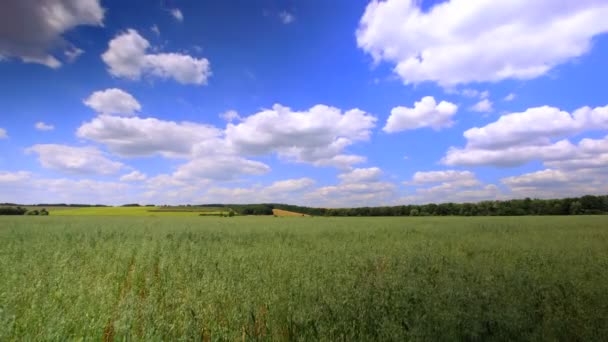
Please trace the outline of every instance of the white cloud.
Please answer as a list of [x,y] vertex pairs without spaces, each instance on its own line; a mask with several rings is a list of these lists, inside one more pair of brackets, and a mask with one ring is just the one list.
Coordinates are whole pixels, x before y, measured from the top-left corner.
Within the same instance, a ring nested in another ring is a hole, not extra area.
[[260,162],[233,156],[210,156],[210,157],[194,159],[180,166],[173,175],[176,179],[185,181],[195,179],[226,181],[237,179],[240,175],[262,175],[267,173],[271,170],[269,166]]
[[55,127],[53,125],[44,123],[44,122],[39,121],[41,122],[37,122],[35,125],[36,130],[43,131],[47,131],[54,130]]
[[471,110],[477,112],[485,112],[485,113],[494,111],[493,110],[493,103],[487,98],[480,101],[471,107]]
[[608,3],[604,0],[573,1],[569,0],[537,0],[532,3],[528,1],[454,0],[437,4],[427,11],[421,9],[417,0],[389,0],[385,1],[373,1],[367,6],[356,33],[358,46],[371,55],[376,62],[387,61],[395,64],[394,70],[405,83],[419,83],[425,81],[433,81],[445,86],[473,82],[498,81],[506,79],[530,79],[545,74],[554,67],[590,51],[593,37],[608,31]]
[[65,56],[69,63],[70,62],[71,63],[76,61],[85,51],[79,48],[73,47],[73,48],[65,50],[64,53]]
[[154,26],[151,26],[150,30],[158,36],[160,36],[160,30],[158,26],[156,25],[152,25]]
[[63,50],[68,60],[72,60],[82,51],[62,38],[63,34],[80,25],[103,26],[104,11],[101,7],[99,0],[19,0],[17,1],[3,1],[0,15],[0,56],[20,58],[23,62],[42,64],[52,68],[59,68],[63,64],[57,57],[49,52],[55,50]]
[[286,11],[284,11],[279,13],[279,17],[282,23],[285,24],[289,24],[295,21],[295,16],[292,14]]
[[314,185],[315,181],[309,178],[301,178],[297,179],[290,179],[277,181],[268,186],[264,186],[256,185],[249,187],[226,188],[222,187],[212,187],[201,197],[196,201],[207,203],[279,203],[302,204],[301,196],[302,192]]
[[503,100],[507,102],[513,101],[516,97],[516,94],[515,93],[511,93],[506,96],[505,96]]
[[283,180],[274,182],[269,186],[264,189],[263,192],[275,195],[278,194],[287,194],[304,190],[309,188],[316,183],[314,180],[306,177],[303,178]]
[[25,171],[10,172],[4,171],[0,171],[0,185],[15,184],[20,184],[30,179],[32,173]]
[[475,186],[480,184],[475,175],[475,174],[469,171],[446,170],[442,171],[416,172],[410,182],[406,182],[406,185],[412,184],[413,185],[422,185],[436,183],[445,183],[456,184],[460,186]]
[[207,84],[207,80],[211,75],[210,62],[204,58],[195,58],[188,55],[177,53],[167,53],[147,54],[146,52],[150,47],[150,43],[135,30],[129,28],[127,31],[117,36],[109,42],[109,46],[107,51],[103,53],[101,57],[108,67],[108,71],[114,76],[136,80],[142,76],[153,76],[165,79],[172,78],[178,82],[184,84]]
[[338,178],[344,183],[350,183],[373,182],[378,181],[382,174],[382,170],[377,167],[372,167],[370,168],[360,168],[354,169],[348,172],[338,175]]
[[583,107],[578,109],[571,114],[553,107],[544,106],[529,109],[524,112],[503,115],[497,121],[480,128],[476,127],[464,132],[464,136],[467,140],[467,146],[462,149],[451,147],[442,161],[445,165],[486,165],[513,166],[537,159],[548,161],[565,159],[574,157],[577,153],[576,146],[566,140],[554,142],[554,139],[578,134],[585,131],[608,129],[608,106],[595,108]]
[[178,21],[181,22],[183,22],[184,19],[183,14],[180,9],[176,8],[170,10],[171,15]]
[[375,125],[376,118],[369,114],[357,109],[353,109],[342,113],[339,109],[322,105],[316,105],[308,110],[299,112],[277,104],[272,109],[268,109],[244,118],[237,124],[229,123],[225,131],[227,143],[240,154],[249,155],[261,155],[273,153],[278,153],[282,157],[298,162],[305,162],[320,166],[329,165],[341,165],[361,161],[363,157],[343,154],[344,150],[354,142],[368,140],[371,134],[371,130]]
[[94,110],[98,113],[112,115],[112,114],[133,115],[141,110],[141,106],[137,100],[130,94],[120,89],[115,88],[111,88],[101,91],[96,91],[83,101],[83,103]]
[[0,139],[4,139],[8,138],[8,135],[6,130],[2,128],[0,128]]
[[83,179],[77,180],[61,178],[59,179],[50,179],[38,177],[34,175],[30,175],[15,183],[7,184],[0,183],[0,202],[8,202],[24,204],[51,203],[80,203],[89,204],[93,203],[106,204],[120,204],[137,202],[137,195],[129,185],[124,183]]
[[120,181],[132,182],[143,181],[147,179],[147,175],[136,170],[124,175],[120,177]]
[[396,192],[396,188],[395,184],[388,182],[373,182],[353,183],[343,182],[336,185],[322,187],[303,195],[302,198],[304,202],[317,207],[342,207],[387,205],[394,200]]
[[425,127],[430,127],[435,130],[439,130],[453,125],[452,117],[457,111],[458,107],[453,103],[442,101],[438,104],[432,96],[426,96],[414,104],[414,108],[402,107],[401,106],[393,108],[385,126],[383,130],[388,133],[392,133],[397,132]]
[[544,170],[528,173],[522,175],[503,178],[501,182],[509,187],[512,197],[519,198],[525,197],[544,198],[555,198],[572,197],[593,194],[605,194],[608,189],[607,172],[599,169],[595,170],[579,170],[575,172],[552,169],[546,169]]
[[192,155],[196,144],[203,143],[209,146],[208,150],[213,150],[223,142],[219,139],[222,133],[219,129],[211,126],[187,122],[180,123],[152,118],[124,117],[101,115],[79,127],[76,136],[103,144],[113,153],[123,156],[131,157],[136,156],[148,156],[158,154],[167,157],[188,157]]
[[416,172],[410,181],[404,182],[405,185],[416,187],[413,193],[398,200],[402,203],[434,203],[457,202],[464,202],[477,201],[491,199],[496,199],[500,194],[498,187],[492,184],[484,184],[478,180],[474,173],[467,171],[446,170],[440,171]]
[[124,166],[122,163],[113,161],[109,159],[100,151],[94,147],[76,147],[64,145],[52,144],[38,144],[26,149],[27,154],[33,152],[38,153],[38,159],[40,163],[44,168],[56,170],[64,173],[82,175],[110,175],[119,172]]
[[521,165],[534,160],[558,160],[568,158],[573,156],[575,152],[575,146],[567,140],[561,140],[555,143],[543,145],[518,145],[506,147],[498,149],[469,148],[459,149],[453,147],[449,149],[446,155],[441,161],[443,164],[453,166],[478,166],[489,165],[503,167],[512,167]]
[[220,114],[220,117],[224,120],[228,122],[238,121],[242,119],[241,118],[238,112],[233,110],[230,110]]

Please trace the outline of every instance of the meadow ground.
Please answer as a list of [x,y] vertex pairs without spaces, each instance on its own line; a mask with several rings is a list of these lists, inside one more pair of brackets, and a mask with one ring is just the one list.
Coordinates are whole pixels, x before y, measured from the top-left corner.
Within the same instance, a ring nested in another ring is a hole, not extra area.
[[317,217],[289,218],[277,217],[145,217],[53,216],[45,217],[0,217],[0,340],[130,339],[145,340],[346,340],[551,340],[578,341],[606,340],[608,336],[608,216],[532,217],[468,217],[331,218]]

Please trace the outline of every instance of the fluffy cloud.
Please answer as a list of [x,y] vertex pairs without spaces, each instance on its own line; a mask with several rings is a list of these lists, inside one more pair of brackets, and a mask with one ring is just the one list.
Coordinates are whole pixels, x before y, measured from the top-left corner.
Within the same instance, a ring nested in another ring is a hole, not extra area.
[[9,172],[5,171],[0,171],[0,185],[17,184],[19,184],[28,180],[31,178],[31,173],[26,171]]
[[143,181],[147,179],[146,175],[136,170],[124,175],[120,177],[120,180],[123,181],[130,182]]
[[425,81],[433,81],[445,86],[471,82],[498,81],[505,79],[531,79],[544,74],[557,65],[584,54],[591,49],[592,40],[594,36],[608,31],[608,4],[603,0],[572,1],[568,0],[536,0],[532,5],[529,1],[453,0],[437,4],[427,11],[422,11],[417,0],[398,0],[378,1],[374,0],[367,7],[361,19],[356,33],[358,46],[371,55],[376,62],[387,61],[396,64],[394,70],[405,83],[417,83]]
[[143,76],[153,76],[165,79],[172,78],[178,82],[184,84],[206,84],[208,79],[211,75],[210,62],[204,58],[195,58],[191,56],[178,53],[163,53],[151,54],[146,52],[150,47],[150,43],[135,30],[130,29],[125,32],[117,36],[109,42],[108,50],[101,55],[102,59],[108,67],[108,71],[113,75],[117,77],[122,77],[130,79],[138,79]]
[[219,139],[222,133],[219,129],[211,126],[187,122],[178,123],[171,121],[165,121],[153,118],[121,117],[101,115],[78,128],[76,136],[103,144],[112,152],[122,156],[148,156],[158,154],[168,157],[188,157],[192,155],[193,149],[197,143],[206,142],[212,145],[210,149],[222,143]]
[[608,129],[608,106],[595,108],[583,107],[570,114],[553,107],[544,106],[529,109],[524,112],[503,115],[497,121],[480,128],[476,127],[464,132],[464,137],[468,140],[465,149],[451,148],[441,162],[447,165],[486,165],[513,166],[522,164],[534,159],[547,160],[561,160],[574,157],[577,153],[575,146],[567,140],[553,141],[554,139],[578,134],[585,131]]
[[427,203],[460,202],[477,201],[489,199],[496,199],[500,194],[498,187],[492,184],[484,184],[478,180],[474,173],[467,171],[446,170],[442,171],[416,172],[410,181],[404,182],[405,185],[416,187],[413,194],[407,196],[400,199],[402,203]]
[[8,135],[6,130],[2,128],[0,128],[0,139],[4,139],[8,138]]
[[63,49],[69,61],[75,52],[79,55],[82,51],[63,39],[61,35],[77,26],[84,25],[102,26],[104,11],[97,0],[14,0],[12,1],[3,1],[0,15],[0,56],[20,58],[24,62],[42,64],[52,68],[59,68],[63,64],[57,57],[49,52],[56,49]]
[[[135,190],[130,185],[124,183],[105,181],[98,181],[86,179],[76,180],[63,178],[57,179],[50,179],[39,177],[23,171],[12,173],[0,172],[0,202],[8,202],[25,204],[48,203],[83,203],[120,204],[138,202],[138,196]],[[12,179],[10,182],[2,182],[3,177]]]
[[233,180],[242,175],[262,175],[270,172],[270,167],[263,163],[234,156],[210,156],[210,157],[194,159],[180,166],[173,175],[177,180],[186,180],[199,179],[225,181]]
[[453,122],[451,118],[457,111],[458,107],[450,102],[442,101],[438,104],[432,96],[427,96],[415,103],[414,108],[402,107],[401,106],[393,108],[385,126],[383,130],[388,133],[391,133],[425,127],[431,127],[436,130],[452,126]]
[[310,163],[320,166],[330,165],[346,167],[353,163],[362,161],[362,157],[343,154],[345,148],[357,141],[363,141],[368,140],[371,134],[371,130],[375,125],[376,118],[369,114],[357,109],[353,109],[342,113],[339,109],[322,105],[317,105],[306,111],[297,112],[280,105],[275,105],[271,108],[244,118],[237,124],[229,123],[225,131],[227,143],[235,149],[238,153],[246,155],[262,155],[276,152],[281,156],[293,161]]
[[38,154],[38,159],[41,165],[45,168],[56,170],[64,173],[82,175],[92,175],[96,174],[101,175],[109,175],[114,174],[121,170],[124,166],[122,163],[113,161],[109,159],[100,151],[93,147],[77,147],[54,144],[38,144],[26,149],[28,153],[34,152]]
[[590,194],[605,194],[608,189],[607,172],[602,170],[593,170],[585,169],[574,172],[554,169],[543,170],[512,177],[503,178],[501,182],[509,187],[512,197],[520,198],[524,197],[545,198],[557,198],[579,196]]
[[396,188],[395,184],[388,182],[371,182],[353,183],[343,182],[336,185],[322,187],[303,195],[303,200],[310,205],[321,207],[339,207],[362,206],[369,206],[386,205],[393,202],[396,194]]
[[112,88],[101,91],[96,91],[83,101],[83,103],[94,110],[98,113],[106,114],[110,115],[114,114],[133,115],[141,110],[141,106],[137,100],[130,94],[120,89],[115,88]]
[[176,8],[170,10],[171,15],[178,21],[181,22],[183,22],[184,19],[183,14],[180,9]]
[[230,110],[220,114],[220,117],[224,120],[228,122],[231,122],[241,120],[241,118],[238,112],[233,110]]
[[485,113],[494,111],[493,110],[493,104],[490,100],[486,98],[478,102],[474,105],[471,108],[472,111]]
[[382,170],[377,167],[372,167],[370,168],[360,168],[354,169],[348,172],[338,175],[338,178],[344,183],[350,183],[371,182],[378,181],[382,174]]
[[439,171],[417,172],[415,173],[410,182],[406,182],[406,184],[421,185],[436,183],[445,183],[456,184],[460,186],[475,186],[480,184],[475,175],[475,174],[469,171],[446,170],[444,171]]
[[246,188],[242,187],[232,188],[212,187],[197,201],[207,203],[259,203],[278,202],[303,204],[301,201],[302,192],[314,185],[315,181],[309,178],[300,178],[298,179],[290,179],[277,181],[268,186],[262,186],[256,185]]
[[47,124],[43,122],[37,122],[35,125],[35,129],[41,131],[47,131],[54,130],[55,127],[53,125]]
[[511,93],[506,96],[505,96],[503,100],[507,102],[513,101],[516,97],[516,94],[515,93]]

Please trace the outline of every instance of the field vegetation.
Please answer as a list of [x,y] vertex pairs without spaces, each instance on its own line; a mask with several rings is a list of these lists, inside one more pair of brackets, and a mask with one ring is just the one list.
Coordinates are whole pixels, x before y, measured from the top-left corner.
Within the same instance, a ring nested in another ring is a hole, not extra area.
[[417,217],[355,218],[310,217],[295,219],[241,215],[230,219],[215,217],[106,217],[53,215],[46,217],[0,216],[0,340],[179,340],[320,340],[331,341],[378,340],[535,340],[600,341],[608,337],[608,233],[606,216],[528,217]]

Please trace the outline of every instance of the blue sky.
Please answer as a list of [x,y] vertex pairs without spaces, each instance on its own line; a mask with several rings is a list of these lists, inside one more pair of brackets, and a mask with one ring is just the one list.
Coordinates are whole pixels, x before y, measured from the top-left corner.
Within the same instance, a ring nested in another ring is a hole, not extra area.
[[277,202],[332,207],[538,197],[559,197],[608,192],[608,103],[605,82],[608,77],[608,5],[602,0],[570,1],[538,0],[532,6],[526,2],[389,0],[385,1],[200,1],[12,0],[3,5],[0,22],[0,202],[143,203],[216,203]]

